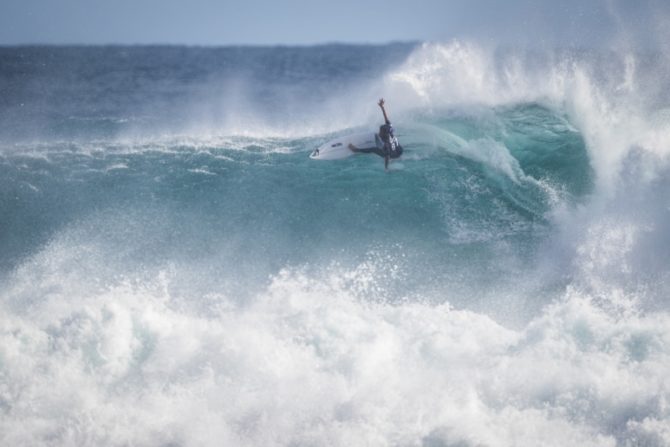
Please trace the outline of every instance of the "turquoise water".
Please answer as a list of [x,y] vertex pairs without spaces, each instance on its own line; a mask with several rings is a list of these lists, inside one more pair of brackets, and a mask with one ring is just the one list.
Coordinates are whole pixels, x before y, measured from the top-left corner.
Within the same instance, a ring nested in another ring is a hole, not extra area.
[[487,117],[442,112],[403,123],[398,132],[407,147],[407,155],[385,172],[381,158],[361,155],[344,161],[320,162],[307,158],[311,149],[333,135],[292,138],[225,137],[215,141],[180,143],[172,140],[123,144],[100,141],[81,143],[51,143],[37,150],[20,146],[2,159],[3,189],[6,193],[5,265],[12,268],[64,229],[75,228],[85,238],[110,247],[104,271],[89,272],[95,276],[133,275],[139,266],[154,273],[170,264],[203,264],[208,273],[197,280],[209,291],[224,291],[242,298],[266,286],[268,278],[284,267],[307,267],[316,275],[328,272],[334,263],[355,265],[370,257],[378,258],[380,279],[388,274],[387,262],[396,265],[400,278],[384,287],[383,298],[392,300],[414,293],[442,303],[441,286],[457,276],[460,288],[476,284],[480,292],[492,293],[506,277],[510,266],[499,263],[500,257],[531,267],[539,244],[551,234],[551,224],[547,218],[557,194],[570,204],[580,203],[593,187],[592,175],[582,137],[562,115],[534,103],[492,110]]
[[[670,368],[667,302],[669,203],[665,110],[642,95],[647,77],[623,88],[628,62],[595,65],[591,57],[572,55],[573,66],[505,53],[490,54],[476,46],[455,42],[450,44],[284,48],[78,47],[2,48],[0,175],[0,441],[14,445],[326,445],[666,445],[669,419],[665,381]],[[376,128],[381,122],[375,99],[383,95],[405,154],[385,172],[382,158],[366,154],[329,162],[308,159],[313,148],[336,136]]]

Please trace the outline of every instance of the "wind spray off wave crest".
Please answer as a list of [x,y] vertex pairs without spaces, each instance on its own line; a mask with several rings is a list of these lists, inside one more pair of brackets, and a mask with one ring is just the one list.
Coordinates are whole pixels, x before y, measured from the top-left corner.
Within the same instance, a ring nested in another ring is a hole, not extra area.
[[415,106],[434,107],[479,104],[487,106],[496,106],[523,102],[554,101],[560,97],[566,77],[569,73],[569,59],[555,61],[553,55],[538,52],[518,51],[489,48],[470,42],[457,40],[449,43],[425,43],[413,51],[404,63],[398,68],[390,71],[384,79],[388,89],[395,92],[406,102]]

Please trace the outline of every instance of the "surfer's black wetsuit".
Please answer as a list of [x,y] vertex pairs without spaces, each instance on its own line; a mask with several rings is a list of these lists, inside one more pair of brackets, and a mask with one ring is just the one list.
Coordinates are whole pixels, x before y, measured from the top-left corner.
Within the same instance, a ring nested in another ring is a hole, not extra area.
[[394,130],[389,120],[384,125],[380,126],[379,133],[375,135],[376,147],[372,148],[356,148],[355,151],[361,153],[374,153],[384,158],[388,155],[392,159],[399,158],[403,152],[403,148],[399,144],[397,139],[394,135]]
[[385,154],[388,154],[391,159],[399,158],[402,154],[403,150],[394,134],[394,130],[390,121],[386,120],[386,123],[380,127],[379,132],[375,137],[378,146],[380,146],[380,142]]

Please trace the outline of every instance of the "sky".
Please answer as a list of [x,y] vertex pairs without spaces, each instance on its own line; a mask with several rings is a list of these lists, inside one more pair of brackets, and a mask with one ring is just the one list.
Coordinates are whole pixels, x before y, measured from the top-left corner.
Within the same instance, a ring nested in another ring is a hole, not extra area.
[[98,0],[2,0],[0,7],[0,45],[31,44],[175,44],[198,45],[305,45],[336,42],[351,43],[382,43],[392,41],[444,41],[456,38],[470,38],[490,41],[505,45],[517,44],[579,46],[601,46],[622,36],[638,45],[657,45],[667,35],[670,0],[349,0]]

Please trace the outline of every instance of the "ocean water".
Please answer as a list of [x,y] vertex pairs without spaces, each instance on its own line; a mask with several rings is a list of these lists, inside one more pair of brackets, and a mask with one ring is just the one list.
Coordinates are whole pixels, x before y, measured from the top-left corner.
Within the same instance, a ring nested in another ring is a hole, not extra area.
[[[0,47],[0,445],[221,446],[659,446],[670,446],[670,124],[668,59],[663,53],[493,50],[469,42],[298,47]],[[385,172],[382,158],[366,154],[329,162],[308,159],[313,148],[338,135],[376,129],[383,119],[375,101],[382,96],[406,153]]]

